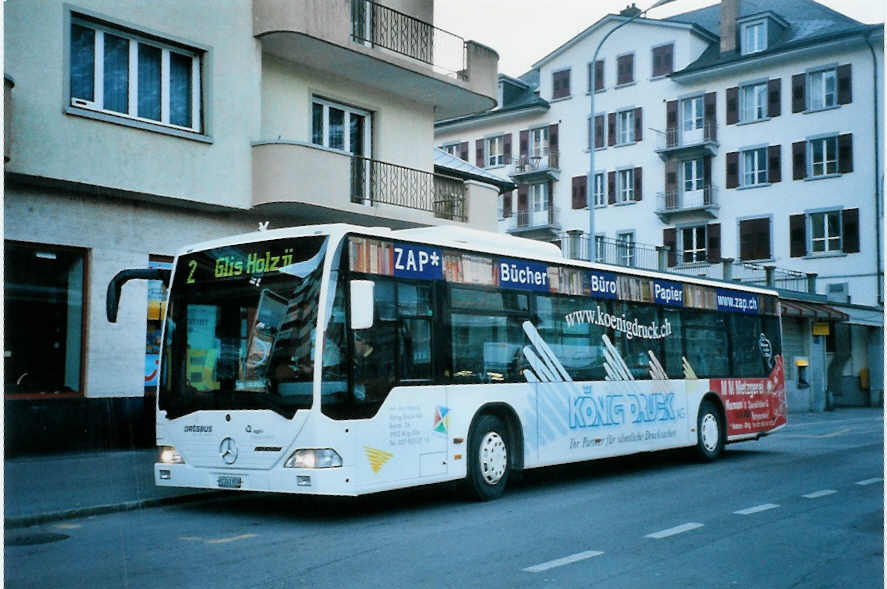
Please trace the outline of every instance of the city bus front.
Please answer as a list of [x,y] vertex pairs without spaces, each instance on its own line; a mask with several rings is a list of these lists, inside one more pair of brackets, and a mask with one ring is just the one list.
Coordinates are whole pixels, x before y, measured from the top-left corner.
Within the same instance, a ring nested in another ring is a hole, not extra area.
[[[179,255],[171,285],[165,327],[157,405],[157,441],[160,459],[155,465],[155,483],[167,486],[339,494],[345,478],[342,457],[334,444],[305,443],[314,427],[307,427],[315,401],[315,365],[322,366],[316,352],[318,319],[329,273],[324,279],[330,238],[324,234],[235,243]],[[334,388],[338,381],[327,375]]]

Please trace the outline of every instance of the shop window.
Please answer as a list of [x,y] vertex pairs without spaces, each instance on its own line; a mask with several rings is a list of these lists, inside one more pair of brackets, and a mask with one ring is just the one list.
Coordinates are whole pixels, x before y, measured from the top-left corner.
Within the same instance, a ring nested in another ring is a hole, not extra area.
[[38,244],[28,244],[6,241],[4,245],[5,291],[4,299],[5,333],[4,355],[6,394],[70,395],[82,393],[82,379],[81,366],[83,343],[86,250]]

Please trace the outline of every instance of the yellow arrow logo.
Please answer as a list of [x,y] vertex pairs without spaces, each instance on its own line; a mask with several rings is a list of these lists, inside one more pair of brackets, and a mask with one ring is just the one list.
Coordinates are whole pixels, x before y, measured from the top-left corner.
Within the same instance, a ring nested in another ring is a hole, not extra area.
[[364,447],[365,452],[374,473],[378,473],[383,465],[393,456],[393,454],[385,451],[368,447]]

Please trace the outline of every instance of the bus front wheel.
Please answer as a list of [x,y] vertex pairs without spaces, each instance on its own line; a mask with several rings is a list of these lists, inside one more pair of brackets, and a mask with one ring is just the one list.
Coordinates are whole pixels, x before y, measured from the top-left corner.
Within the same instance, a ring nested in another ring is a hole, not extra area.
[[469,434],[469,450],[468,481],[470,489],[478,500],[486,501],[497,498],[503,494],[510,473],[509,462],[509,448],[505,425],[498,417],[486,414],[479,417],[473,425]]
[[725,432],[718,408],[711,400],[704,400],[700,406],[697,423],[697,455],[704,461],[711,461],[717,458],[723,450],[725,443]]

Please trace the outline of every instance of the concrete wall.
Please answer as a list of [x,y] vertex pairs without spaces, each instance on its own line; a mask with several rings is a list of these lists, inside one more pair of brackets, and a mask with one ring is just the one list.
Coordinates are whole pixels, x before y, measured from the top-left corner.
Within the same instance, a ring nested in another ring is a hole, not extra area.
[[251,34],[252,14],[250,2],[226,2],[207,10],[203,1],[160,0],[149,4],[117,2],[113,0],[82,0],[71,4],[74,8],[104,16],[113,23],[127,23],[139,30],[208,48],[202,67],[204,113],[210,144],[64,113],[66,104],[65,87],[70,74],[65,70],[66,40],[69,34],[65,26],[66,4],[60,0],[42,1],[39,11],[28,0],[12,0],[5,3],[5,69],[16,81],[12,113],[12,135],[17,155],[7,166],[7,171],[242,208],[248,207],[251,180],[249,139],[259,136],[260,76],[258,44]]

